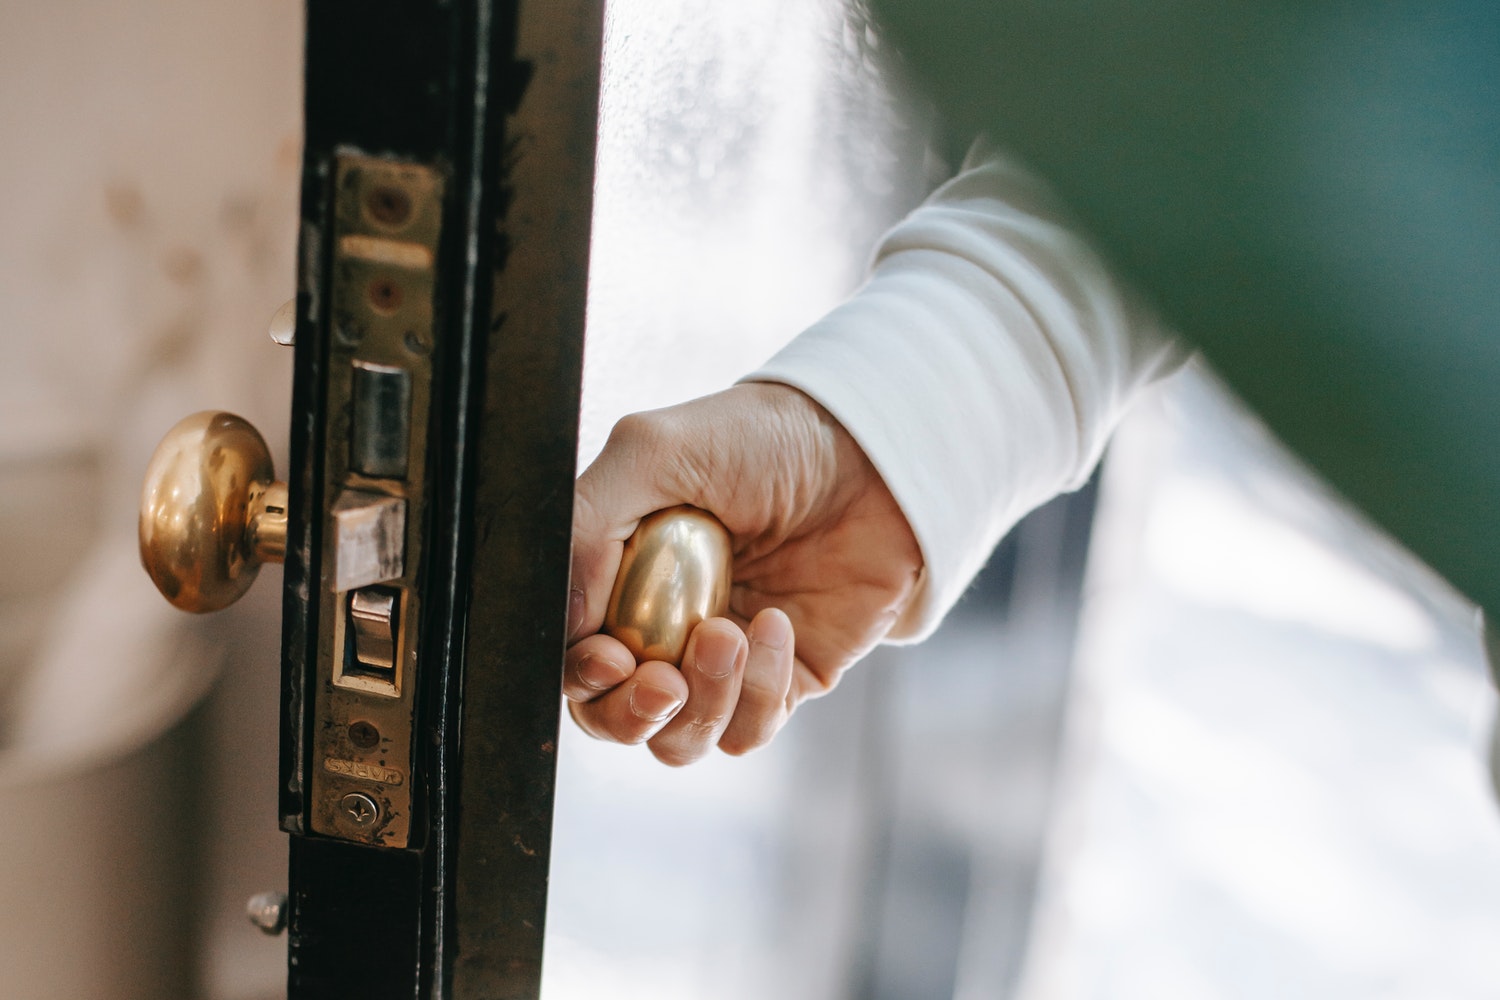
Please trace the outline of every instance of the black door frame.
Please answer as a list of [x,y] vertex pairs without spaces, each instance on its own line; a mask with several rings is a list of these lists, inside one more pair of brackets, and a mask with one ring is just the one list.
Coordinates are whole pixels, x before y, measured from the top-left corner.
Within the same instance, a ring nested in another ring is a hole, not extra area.
[[[283,638],[281,821],[290,836],[288,997],[308,998],[522,998],[539,993],[565,628],[602,21],[598,0],[308,0],[306,45],[306,111]],[[313,831],[314,732],[328,724],[316,670],[321,591],[332,577],[323,554],[328,383],[333,327],[329,283],[335,270],[334,187],[337,160],[351,155],[422,166],[443,177],[442,230],[434,272],[432,374],[423,496],[414,507],[422,531],[416,694],[412,723],[410,841],[406,848],[368,846]]]

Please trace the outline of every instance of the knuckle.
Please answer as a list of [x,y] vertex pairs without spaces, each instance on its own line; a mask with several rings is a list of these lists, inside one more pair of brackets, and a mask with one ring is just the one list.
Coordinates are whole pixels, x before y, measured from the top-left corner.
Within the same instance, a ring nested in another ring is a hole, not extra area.
[[719,748],[728,755],[737,757],[745,755],[767,743],[769,738],[765,733],[758,732],[749,737],[743,734],[727,735],[719,742]]
[[697,741],[710,740],[724,728],[728,721],[728,717],[723,714],[699,714],[683,720],[679,731],[685,739]]
[[708,713],[674,720],[671,729],[650,740],[648,744],[654,756],[663,763],[676,768],[700,760],[718,741],[721,733],[728,721],[728,715]]
[[644,743],[660,728],[659,722],[644,726],[623,722],[604,713],[597,703],[569,701],[567,706],[570,715],[578,727],[591,738],[603,742],[632,746]]
[[660,762],[671,767],[682,767],[695,762],[702,757],[702,753],[672,744],[665,744],[649,743],[648,747],[655,758]]
[[596,724],[596,720],[591,717],[591,713],[585,704],[569,700],[568,705],[569,713],[574,722],[580,730],[593,739],[604,740],[609,739]]
[[783,724],[785,717],[780,715],[769,715],[755,720],[736,721],[719,741],[720,750],[732,756],[743,756],[770,743]]
[[755,708],[771,708],[779,704],[785,696],[787,685],[780,683],[780,678],[768,678],[758,671],[747,670],[743,678],[740,699],[742,704],[746,704]]
[[704,465],[709,459],[705,451],[705,429],[701,422],[694,422],[679,412],[679,407],[630,414],[620,419],[612,430],[606,448],[615,465],[648,470],[650,478],[660,486],[674,492],[684,492],[683,501],[690,502],[703,485]]
[[671,440],[671,423],[659,410],[628,414],[616,423],[610,435],[610,445],[629,451],[653,451],[667,446]]

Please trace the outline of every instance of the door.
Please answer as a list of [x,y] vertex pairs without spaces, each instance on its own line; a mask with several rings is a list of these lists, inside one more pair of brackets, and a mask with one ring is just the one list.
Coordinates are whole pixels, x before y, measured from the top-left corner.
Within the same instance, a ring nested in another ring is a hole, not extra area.
[[[302,244],[290,524],[284,603],[283,825],[290,833],[289,996],[525,997],[539,990],[566,597],[602,12],[595,2],[365,3],[317,0],[309,4]],[[360,526],[392,499],[405,502],[405,564],[343,579],[347,551],[365,545]]]
[[273,481],[263,439],[239,418],[210,411],[181,422],[153,458],[142,513],[142,555],[164,595],[188,610],[212,611],[243,593],[260,562],[283,560],[280,823],[289,834],[288,997],[530,997],[539,991],[563,647],[602,12],[597,2],[309,0],[301,200],[290,470],[285,483]]

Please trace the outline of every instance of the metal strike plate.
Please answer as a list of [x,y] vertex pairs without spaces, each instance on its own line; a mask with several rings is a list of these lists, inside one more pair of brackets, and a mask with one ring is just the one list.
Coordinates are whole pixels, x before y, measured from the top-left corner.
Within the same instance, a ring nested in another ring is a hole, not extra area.
[[434,295],[444,187],[443,175],[425,166],[346,154],[336,160],[324,462],[324,521],[317,667],[310,764],[310,823],[313,833],[395,849],[408,846],[411,833],[414,713],[421,599],[418,585],[426,495],[425,468],[431,395]]

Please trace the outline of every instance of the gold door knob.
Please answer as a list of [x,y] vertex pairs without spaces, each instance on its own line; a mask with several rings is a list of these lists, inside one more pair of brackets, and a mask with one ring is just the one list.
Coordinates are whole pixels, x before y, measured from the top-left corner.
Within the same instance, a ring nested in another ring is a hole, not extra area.
[[147,468],[138,527],[141,561],[159,590],[175,607],[196,613],[222,609],[242,596],[254,580],[262,563],[283,561],[286,541],[287,484],[275,481],[269,449],[258,431],[244,419],[225,412],[204,411],[183,419],[170,430],[158,446]]
[[620,568],[605,614],[604,629],[628,647],[638,661],[661,660],[680,665],[691,629],[707,618],[724,615],[728,608],[733,550],[730,534],[714,516],[698,508],[681,506],[656,512],[645,517],[625,545]]

